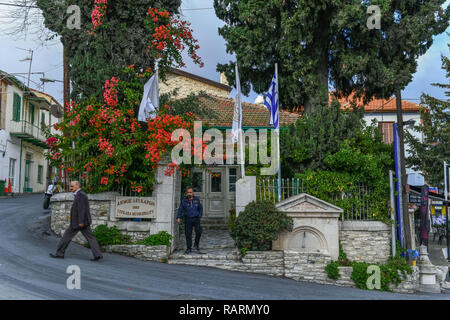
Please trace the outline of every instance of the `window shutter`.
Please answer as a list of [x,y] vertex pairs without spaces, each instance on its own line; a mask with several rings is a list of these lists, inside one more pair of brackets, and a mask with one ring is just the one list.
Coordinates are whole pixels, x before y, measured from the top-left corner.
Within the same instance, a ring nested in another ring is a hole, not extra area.
[[20,121],[20,113],[21,101],[21,97],[16,93],[14,93],[13,104],[13,120],[16,121]]

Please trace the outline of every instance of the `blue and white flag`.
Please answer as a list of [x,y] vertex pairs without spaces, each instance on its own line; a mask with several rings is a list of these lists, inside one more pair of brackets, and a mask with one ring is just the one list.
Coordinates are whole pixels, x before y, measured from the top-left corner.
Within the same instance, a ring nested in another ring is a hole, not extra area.
[[265,98],[264,104],[268,109],[270,113],[270,125],[274,125],[274,129],[277,130],[279,129],[279,111],[278,109],[279,105],[277,87],[277,80],[276,73],[274,73],[272,80],[270,84],[269,90]]

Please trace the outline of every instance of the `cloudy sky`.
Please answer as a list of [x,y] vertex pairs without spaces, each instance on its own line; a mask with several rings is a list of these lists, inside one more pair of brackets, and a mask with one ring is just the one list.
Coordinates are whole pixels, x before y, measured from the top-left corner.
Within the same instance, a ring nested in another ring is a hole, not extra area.
[[[62,46],[58,40],[44,42],[32,33],[43,27],[37,9],[30,10],[30,14],[37,17],[35,22],[30,26],[30,33],[26,37],[6,34],[18,26],[11,17],[12,7],[0,5],[0,70],[10,73],[28,73],[29,61],[19,61],[30,56],[29,52],[23,49],[33,49],[33,57],[31,72],[45,72],[45,78],[62,80],[63,76],[62,57]],[[218,29],[224,23],[216,17],[213,8],[213,0],[183,0],[181,7],[183,19],[190,21],[195,36],[199,41],[200,47],[198,53],[206,64],[202,69],[185,58],[187,65],[184,70],[219,82],[219,75],[216,71],[216,63],[225,63],[235,58],[226,52],[224,39],[218,35]],[[450,56],[448,47],[449,37],[445,32],[435,38],[433,45],[418,61],[418,68],[413,80],[401,94],[405,99],[415,102],[419,102],[420,95],[424,92],[439,98],[445,98],[443,90],[431,86],[430,83],[441,82],[446,82],[445,73],[441,68],[440,54]],[[46,83],[44,88],[39,79],[43,78],[41,74],[32,74],[30,82],[30,87],[46,92],[54,96],[58,101],[62,103],[63,91],[62,82]],[[258,95],[252,92],[248,97],[244,97],[244,101],[253,102]],[[28,74],[16,75],[26,84]],[[0,3],[13,3],[15,0],[0,0]],[[449,4],[450,0],[447,0],[445,7]],[[233,90],[230,96],[235,96]],[[267,79],[269,84],[271,79]],[[450,28],[446,31],[450,32]]]

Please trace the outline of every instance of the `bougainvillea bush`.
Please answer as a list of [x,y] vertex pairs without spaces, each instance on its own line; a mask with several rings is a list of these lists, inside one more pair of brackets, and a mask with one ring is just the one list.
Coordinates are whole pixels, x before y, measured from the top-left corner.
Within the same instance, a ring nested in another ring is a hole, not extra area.
[[[103,95],[101,99],[96,95],[65,106],[65,114],[61,122],[54,125],[54,129],[59,130],[62,134],[52,134],[47,130],[47,143],[50,148],[47,157],[52,165],[66,172],[68,177],[74,179],[81,179],[88,192],[116,191],[123,187],[141,194],[150,194],[154,188],[156,170],[163,159],[179,141],[171,141],[172,131],[180,128],[187,129],[193,136],[193,126],[194,114],[190,112],[174,114],[166,103],[160,106],[156,117],[145,122],[138,122],[137,117],[145,83],[154,73],[151,67],[138,71],[133,64],[124,69],[122,73],[106,81],[102,89]],[[149,52],[164,65],[174,64],[178,66],[183,64],[180,51],[186,48],[194,62],[201,64],[201,60],[194,51],[198,48],[186,23],[169,16],[168,11],[149,8],[149,21],[144,21],[153,32],[148,48]],[[185,175],[189,174],[188,168],[173,163],[164,164],[168,166],[165,171],[168,176],[178,169]],[[97,20],[96,29],[101,25]]]

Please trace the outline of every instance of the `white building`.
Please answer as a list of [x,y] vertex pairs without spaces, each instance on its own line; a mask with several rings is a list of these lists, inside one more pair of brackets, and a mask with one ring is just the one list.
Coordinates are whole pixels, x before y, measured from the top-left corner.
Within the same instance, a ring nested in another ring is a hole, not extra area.
[[[396,98],[394,97],[387,100],[381,99],[375,99],[367,104],[363,104],[359,99],[357,103],[359,105],[364,105],[364,115],[363,119],[367,125],[371,123],[374,118],[377,122],[380,130],[383,136],[383,141],[388,144],[392,144],[394,141],[394,137],[393,124],[397,122],[396,105]],[[422,120],[420,114],[420,105],[406,100],[402,100],[402,111],[404,126],[404,130],[408,131],[420,141],[423,142],[424,139],[423,134],[412,129],[413,125],[418,125]],[[406,167],[407,181],[408,185],[419,186],[424,185],[424,178],[420,171],[415,171],[410,168]],[[348,98],[339,99],[339,101],[343,107],[349,107],[352,96]],[[405,142],[405,157],[407,158],[410,154],[410,146]]]
[[12,193],[37,192],[43,192],[46,188],[52,171],[44,155],[48,147],[45,143],[46,138],[43,133],[44,126],[51,126],[59,120],[53,115],[62,114],[62,107],[54,98],[47,94],[28,88],[13,76],[0,70],[0,181],[6,181],[6,187],[11,180]]

